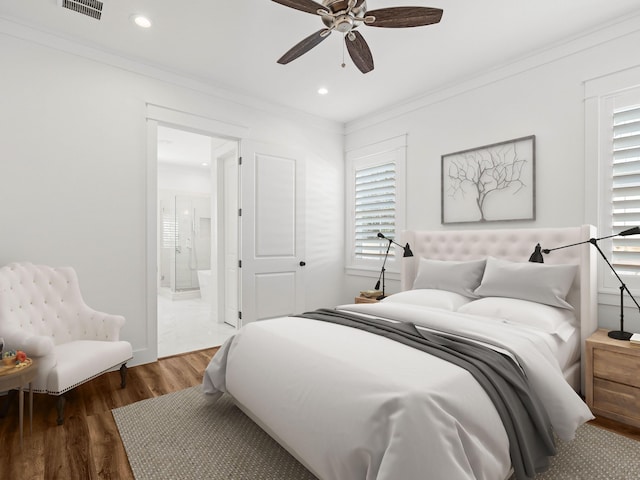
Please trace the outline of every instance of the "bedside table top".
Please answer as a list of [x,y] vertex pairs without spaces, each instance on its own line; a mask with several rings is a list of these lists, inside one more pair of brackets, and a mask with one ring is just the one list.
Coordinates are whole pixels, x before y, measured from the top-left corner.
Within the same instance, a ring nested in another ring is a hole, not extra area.
[[609,329],[599,329],[591,335],[586,341],[587,343],[598,344],[599,348],[605,348],[614,351],[622,351],[626,353],[632,353],[640,355],[640,345],[635,345],[628,341],[618,340],[608,337]]

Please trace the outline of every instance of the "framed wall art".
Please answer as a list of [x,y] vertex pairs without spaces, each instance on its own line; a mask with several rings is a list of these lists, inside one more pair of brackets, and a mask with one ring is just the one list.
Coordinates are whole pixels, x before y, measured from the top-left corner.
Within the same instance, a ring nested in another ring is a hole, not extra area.
[[535,220],[535,135],[524,137],[444,155],[441,158],[441,220],[442,224],[477,222],[528,220]]

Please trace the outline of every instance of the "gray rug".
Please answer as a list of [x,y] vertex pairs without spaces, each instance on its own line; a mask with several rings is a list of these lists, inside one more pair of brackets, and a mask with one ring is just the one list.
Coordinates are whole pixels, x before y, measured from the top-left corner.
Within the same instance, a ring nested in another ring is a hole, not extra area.
[[[225,396],[213,403],[204,396],[200,386],[142,401],[112,411],[125,447],[136,480],[166,479],[285,480],[311,480],[316,478],[264,432]],[[630,439],[590,425],[583,425],[578,431],[575,441],[566,443],[558,441],[558,454],[552,461],[551,470],[535,478],[542,480],[640,480],[640,443]]]

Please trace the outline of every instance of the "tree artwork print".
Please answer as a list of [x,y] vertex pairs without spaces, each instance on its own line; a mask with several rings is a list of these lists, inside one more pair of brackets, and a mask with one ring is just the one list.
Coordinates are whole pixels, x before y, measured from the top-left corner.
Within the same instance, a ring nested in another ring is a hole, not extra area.
[[441,192],[442,210],[442,223],[487,222],[492,221],[531,220],[535,219],[535,136],[528,136],[442,156],[442,188]]

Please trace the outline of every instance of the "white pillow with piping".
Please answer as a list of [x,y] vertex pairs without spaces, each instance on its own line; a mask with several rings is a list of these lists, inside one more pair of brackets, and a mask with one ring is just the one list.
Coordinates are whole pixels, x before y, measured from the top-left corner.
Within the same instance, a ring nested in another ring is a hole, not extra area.
[[538,329],[547,333],[556,335],[565,342],[569,340],[576,330],[575,326],[577,322],[574,312],[571,310],[519,299],[500,297],[488,297],[476,300],[461,306],[457,312],[501,319],[511,324],[524,325]]
[[474,293],[481,297],[506,297],[532,301],[562,308],[573,309],[566,299],[578,269],[577,265],[564,264],[560,265],[548,265],[530,262],[513,262],[488,256],[481,283]]
[[485,259],[470,261],[455,261],[435,260],[424,258],[420,258],[417,275],[413,285],[413,289],[425,289],[444,290],[457,293],[472,298],[478,298],[474,291],[480,284],[485,267]]
[[399,303],[423,306],[442,309],[452,311],[456,310],[473,299],[458,293],[444,290],[428,289],[414,289],[397,293],[386,297],[380,302],[389,303]]

